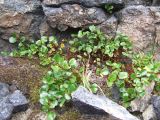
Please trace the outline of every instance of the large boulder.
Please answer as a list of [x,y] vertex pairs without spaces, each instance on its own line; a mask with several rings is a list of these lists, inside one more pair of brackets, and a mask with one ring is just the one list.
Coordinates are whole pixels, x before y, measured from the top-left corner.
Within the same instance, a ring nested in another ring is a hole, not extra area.
[[117,14],[119,18],[118,32],[121,32],[129,36],[130,39],[133,43],[135,52],[136,51],[140,51],[145,49],[149,47],[155,43],[156,32],[156,28],[154,23],[155,19],[153,14],[149,7],[146,7],[141,5],[139,6],[129,6],[127,7]]
[[0,4],[0,38],[5,40],[9,38],[13,33],[17,33],[19,35],[23,35],[31,37],[37,37],[40,35],[39,30],[39,26],[44,16],[42,9],[42,8],[40,5],[40,1],[38,0],[5,0],[4,3],[5,4]]
[[49,23],[49,24],[52,28],[56,28],[56,27],[61,31],[65,31],[68,27],[75,28],[79,28],[87,26],[93,24],[99,24],[107,20],[108,17],[104,11],[100,8],[92,7],[94,8],[89,8],[81,7],[83,6],[76,4],[72,4],[74,5],[63,5],[60,7],[56,8],[43,6],[43,9]]
[[110,118],[113,117],[113,119],[122,120],[137,120],[139,119],[129,113],[125,108],[121,106],[109,99],[105,97],[95,95],[91,93],[85,88],[81,86],[76,90],[76,91],[72,93],[72,100],[74,104],[82,113],[93,114],[108,114]]

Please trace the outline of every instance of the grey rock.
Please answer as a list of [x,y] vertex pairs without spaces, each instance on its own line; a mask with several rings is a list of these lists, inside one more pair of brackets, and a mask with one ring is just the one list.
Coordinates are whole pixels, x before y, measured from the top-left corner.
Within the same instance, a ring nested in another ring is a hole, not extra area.
[[114,85],[111,90],[112,96],[112,98],[116,101],[114,102],[119,102],[121,97],[121,94],[117,86],[115,85]]
[[9,85],[8,85],[4,83],[1,83],[0,81],[0,99],[2,99],[8,95],[9,95]]
[[160,5],[160,1],[158,0],[153,0],[152,5],[155,6],[159,6]]
[[4,2],[3,6],[5,6],[5,7],[14,11],[21,12],[21,13],[32,12],[37,11],[40,7],[41,5],[40,0],[4,0]]
[[68,4],[66,3],[71,4],[71,3],[74,4],[79,4],[90,7],[101,6],[107,4],[111,4],[116,5],[114,4],[122,6],[124,5],[123,0],[43,0],[43,3],[46,5],[55,5],[59,6],[63,4]]
[[149,105],[151,106],[147,106],[149,107],[144,111],[142,115],[144,120],[157,120],[157,118],[154,110],[153,105]]
[[104,22],[99,25],[98,26],[103,33],[105,33],[106,37],[110,38],[114,38],[116,34],[118,23],[118,19],[114,16],[111,17]]
[[136,99],[132,101],[131,102],[131,107],[133,112],[137,111],[140,112],[138,111],[142,112],[149,106],[152,96],[152,92],[154,88],[155,84],[155,82],[152,82],[151,84],[146,87],[145,91],[145,95],[141,98]]
[[79,109],[82,113],[95,114],[109,114],[109,116],[113,116],[115,118],[119,120],[137,120],[139,119],[129,113],[125,108],[121,106],[116,103],[105,97],[101,97],[93,94],[91,93],[85,88],[81,86],[76,90],[76,91],[72,93],[72,100],[75,106],[79,108]]
[[23,35],[27,38],[34,38],[40,35],[39,30],[39,26],[44,16],[42,15],[34,14],[27,14],[12,10],[5,6],[0,6],[0,36],[1,34],[0,38],[4,40],[8,40],[14,32],[15,33],[18,35]]
[[104,11],[100,8],[92,7],[94,8],[85,8],[77,4],[72,4],[74,5],[62,5],[61,7],[55,8],[43,6],[43,8],[44,12],[47,17],[47,20],[49,24],[52,28],[59,28],[60,31],[64,31],[65,30],[69,27],[74,28],[78,28],[85,27],[92,24],[99,24],[107,20],[108,17]]
[[151,11],[154,17],[154,23],[153,24],[155,25],[156,33],[155,32],[156,36],[155,41],[159,46],[160,44],[160,7],[149,7],[149,8]]
[[125,34],[129,37],[133,44],[133,47],[134,51],[141,51],[145,50],[148,46],[150,46],[154,44],[154,42],[156,35],[156,30],[155,25],[154,23],[155,19],[152,12],[149,7],[146,7],[141,5],[139,6],[129,6],[124,9],[117,14],[117,15],[119,19],[119,23],[117,32],[120,32]]
[[152,5],[152,1],[150,0],[124,0],[125,5]]
[[153,95],[152,100],[151,102],[153,106],[158,119],[159,120],[160,118],[160,96],[154,96]]
[[13,109],[13,105],[9,102],[7,96],[5,99],[4,97],[1,101],[0,99],[0,120],[9,120],[11,117]]
[[28,107],[28,103],[29,103],[24,95],[18,90],[17,90],[9,96],[9,100],[12,105],[13,103],[14,108],[13,112],[14,112],[17,113],[15,112],[25,111]]

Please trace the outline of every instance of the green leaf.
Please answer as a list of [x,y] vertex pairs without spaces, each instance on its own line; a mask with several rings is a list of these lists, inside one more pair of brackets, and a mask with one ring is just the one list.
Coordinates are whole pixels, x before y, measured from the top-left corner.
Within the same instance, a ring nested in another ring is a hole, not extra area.
[[86,50],[89,55],[92,51],[92,48],[88,46],[87,48],[86,46]]
[[117,79],[117,71],[113,71],[108,77],[107,83],[109,87],[111,87]]
[[77,62],[75,58],[71,58],[73,59],[70,59],[69,64],[70,66],[76,68],[78,66]]
[[78,34],[78,38],[82,38],[83,36],[83,31],[79,31]]
[[92,32],[96,31],[96,27],[93,25],[91,26],[89,26],[89,30]]
[[104,68],[103,70],[102,68],[101,75],[108,75],[109,73],[109,69],[108,68]]
[[128,73],[126,72],[120,72],[118,76],[120,80],[121,79],[125,79],[128,78]]
[[13,44],[13,43],[17,43],[15,42],[17,41],[15,37],[10,37],[9,40],[9,42]]
[[47,116],[47,120],[55,120],[56,116],[56,113],[54,112],[48,112]]
[[92,92],[95,93],[98,91],[98,85],[96,84],[92,84],[91,87]]

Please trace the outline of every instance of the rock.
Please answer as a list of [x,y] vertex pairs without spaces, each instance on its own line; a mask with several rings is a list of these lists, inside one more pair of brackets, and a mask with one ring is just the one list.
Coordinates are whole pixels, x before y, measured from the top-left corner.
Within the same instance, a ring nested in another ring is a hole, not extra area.
[[109,116],[113,116],[115,118],[119,120],[137,120],[139,119],[129,113],[125,108],[121,106],[116,103],[105,97],[101,97],[93,94],[91,93],[85,88],[81,86],[76,90],[76,91],[72,93],[72,100],[75,106],[79,108],[79,109],[82,113],[93,114],[109,114]]
[[8,101],[8,98],[2,98],[4,99],[0,100],[0,120],[9,120],[11,117],[13,109],[13,105]]
[[0,99],[2,99],[8,95],[9,93],[9,85],[8,85],[4,83],[2,83],[0,81]]
[[132,103],[130,104],[133,112],[137,111],[140,112],[138,111],[143,112],[149,105],[151,100],[152,94],[153,88],[154,90],[155,82],[153,82],[148,86],[146,87],[145,91],[145,95],[141,98],[136,99],[130,102]]
[[116,17],[114,16],[113,16],[98,26],[101,30],[104,34],[105,32],[106,37],[113,38],[115,37],[117,29],[118,23],[118,21]]
[[144,120],[157,120],[157,118],[154,110],[153,105],[149,105],[151,106],[147,106],[149,107],[144,111],[142,115]]
[[125,5],[152,5],[152,1],[150,0],[124,0]]
[[151,102],[154,108],[155,112],[157,116],[157,119],[159,120],[160,118],[160,96],[153,96],[152,98],[152,102]]
[[9,95],[8,99],[9,97],[9,102],[13,105],[14,109],[13,110],[14,113],[22,111],[25,111],[28,107],[28,103],[29,103],[24,95],[18,90],[15,91],[15,92],[10,95]]
[[39,95],[39,89],[41,85],[41,80],[43,76],[47,73],[48,69],[44,68],[39,65],[37,60],[32,60],[21,58],[2,57],[0,55],[0,82],[2,82],[16,85],[20,91],[21,90],[25,95],[29,95],[29,97],[33,99],[38,101]]
[[[20,0],[18,3],[18,0],[6,0],[5,3],[5,4],[0,5],[0,39],[8,40],[14,32],[15,33],[18,35],[24,35],[25,37],[34,38],[40,36],[39,30],[39,26],[44,16],[43,12],[40,12],[40,9],[38,12],[34,12],[35,9],[31,7],[32,5],[34,6],[33,2],[32,4],[32,0],[29,0],[27,3],[27,0]],[[30,4],[29,6],[26,4]],[[21,5],[22,4],[24,5]]]
[[155,6],[159,6],[160,5],[160,1],[158,0],[153,0],[152,5]]
[[150,7],[151,12],[153,13],[154,19],[154,23],[153,24],[155,25],[156,33],[155,32],[156,35],[155,40],[156,44],[157,42],[159,46],[160,44],[160,7]]
[[115,102],[119,102],[121,97],[121,94],[117,86],[115,85],[114,85],[111,90],[112,97]]
[[17,11],[22,13],[31,12],[37,11],[38,8],[39,10],[41,5],[40,0],[4,0],[4,4],[3,5],[10,9],[14,11]]
[[47,120],[47,114],[42,112],[43,111],[33,109],[31,108],[30,108],[26,111],[14,114],[11,120]]
[[117,14],[117,15],[119,19],[118,29],[117,32],[120,32],[125,34],[129,37],[133,44],[134,51],[140,51],[145,49],[149,46],[153,45],[156,35],[156,29],[154,23],[155,19],[153,15],[153,14],[149,8],[141,5],[139,6],[129,6],[127,7]]
[[59,6],[63,4],[72,4],[70,3],[75,4],[79,4],[89,7],[101,6],[104,5],[109,4],[123,6],[124,5],[123,0],[43,0],[43,3],[46,5],[54,5]]
[[61,7],[55,8],[43,6],[43,8],[44,12],[47,17],[47,20],[49,24],[52,28],[57,28],[61,31],[65,31],[68,27],[75,28],[79,28],[88,26],[92,24],[96,25],[102,23],[107,20],[108,17],[104,11],[100,8],[92,7],[94,8],[89,8],[81,7],[83,6],[76,4],[72,4],[74,5],[62,5]]

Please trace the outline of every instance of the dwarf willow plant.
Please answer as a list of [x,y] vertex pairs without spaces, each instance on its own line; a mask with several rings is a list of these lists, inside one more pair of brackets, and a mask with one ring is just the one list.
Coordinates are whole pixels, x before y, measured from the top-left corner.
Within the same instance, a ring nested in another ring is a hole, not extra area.
[[41,39],[40,39],[36,41],[28,41],[24,38],[26,37],[20,37],[20,39],[16,39],[15,37],[11,37],[9,41],[12,43],[16,43],[17,40],[18,45],[18,49],[14,51],[9,55],[13,56],[17,56],[22,57],[27,56],[31,58],[34,56],[37,56],[40,60],[40,64],[44,66],[49,64],[52,63],[52,56],[56,53],[54,52],[59,52],[60,54],[61,50],[60,48],[59,50],[58,42],[56,38],[52,36],[49,37],[49,38],[46,36],[42,36]]
[[[62,107],[65,103],[71,99],[71,93],[76,90],[79,85],[82,84],[91,92],[95,92],[98,90],[99,86],[95,84],[91,84],[90,81],[91,75],[96,74],[102,77],[107,78],[106,81],[107,87],[111,87],[114,85],[116,85],[121,93],[121,97],[124,105],[127,106],[130,101],[145,94],[145,87],[153,81],[157,82],[156,83],[156,89],[159,90],[160,78],[158,77],[160,68],[160,63],[155,61],[151,55],[137,54],[132,53],[132,45],[127,36],[122,34],[118,34],[114,39],[110,39],[106,38],[104,34],[98,28],[94,26],[90,26],[88,30],[81,30],[76,34],[72,35],[72,40],[69,41],[70,46],[67,48],[72,52],[68,54],[71,56],[64,57],[66,53],[65,53],[63,49],[65,45],[59,42],[55,37],[51,36],[50,37],[42,36],[40,40],[34,41],[27,41],[23,36],[19,39],[12,37],[8,40],[12,43],[18,44],[18,48],[9,55],[13,56],[17,56],[22,57],[27,56],[30,58],[36,57],[40,59],[40,64],[44,66],[50,66],[50,70],[44,77],[42,81],[42,86],[40,90],[40,102],[44,111],[48,113],[48,120],[52,120],[55,119],[56,115],[53,109],[57,107]],[[92,70],[90,70],[90,67],[93,63],[97,68],[96,73]],[[127,58],[127,61],[119,58]]]
[[88,54],[91,54],[91,56],[96,56],[97,53],[111,57],[115,56],[114,55],[114,52],[121,48],[124,50],[123,54],[127,55],[130,51],[131,53],[131,45],[130,41],[129,41],[127,36],[120,34],[114,39],[107,39],[104,34],[104,33],[100,31],[101,30],[94,26],[90,26],[88,31],[84,31],[82,30],[77,33],[79,34],[72,35],[74,39],[69,42],[71,46],[70,51],[74,53],[79,52],[84,52]]

